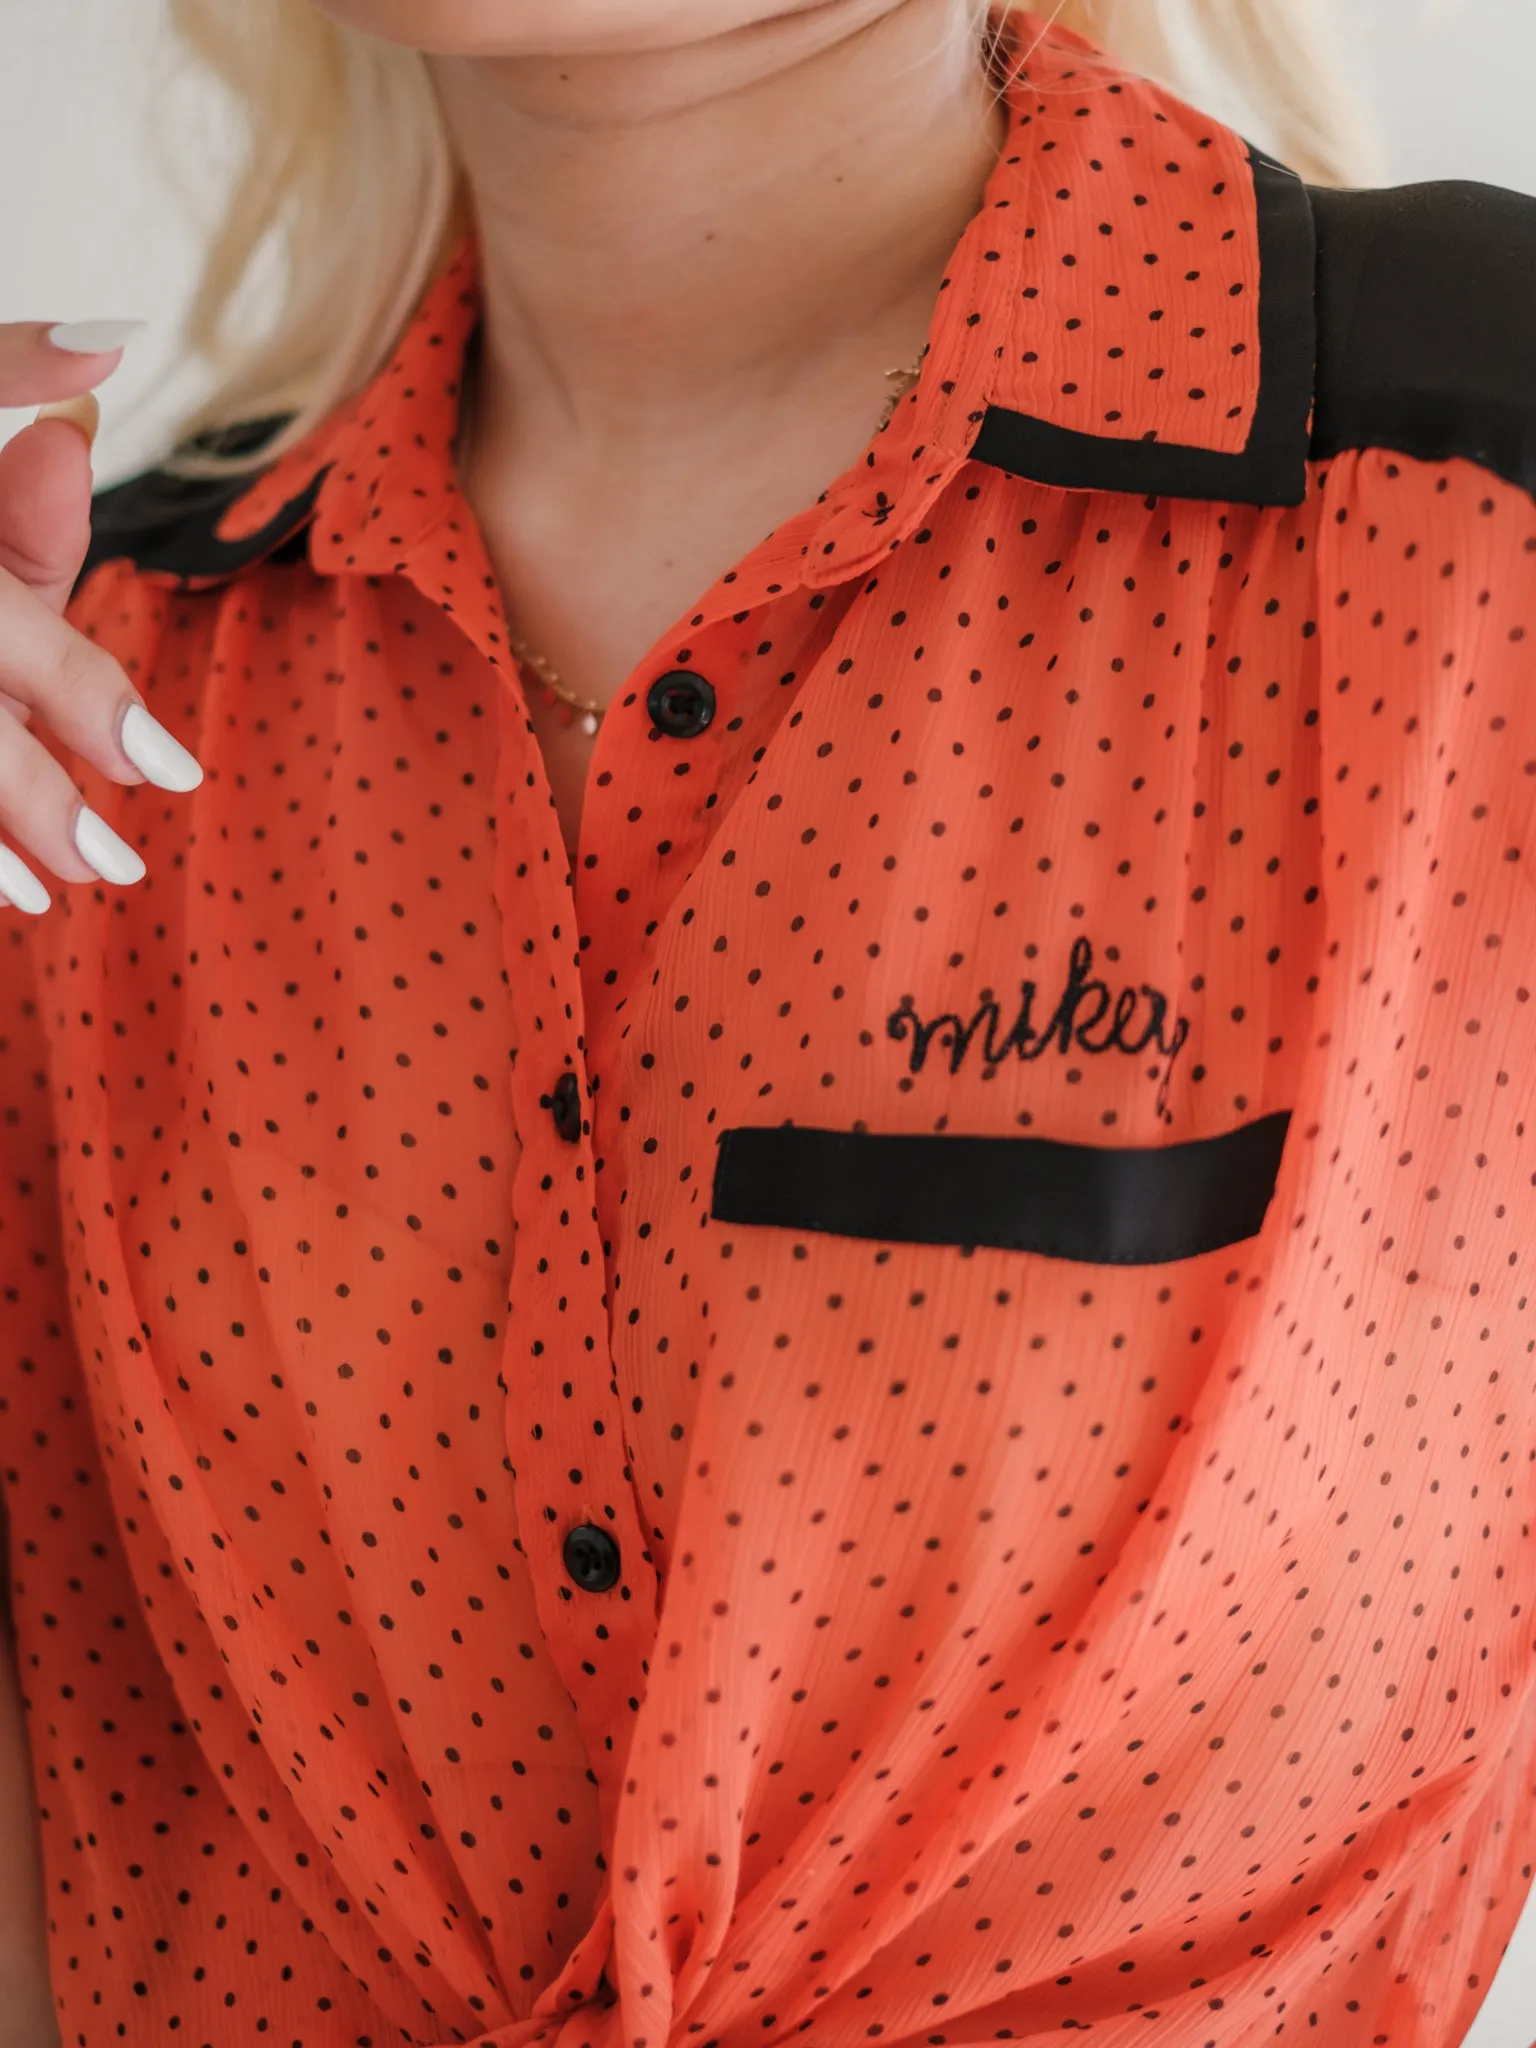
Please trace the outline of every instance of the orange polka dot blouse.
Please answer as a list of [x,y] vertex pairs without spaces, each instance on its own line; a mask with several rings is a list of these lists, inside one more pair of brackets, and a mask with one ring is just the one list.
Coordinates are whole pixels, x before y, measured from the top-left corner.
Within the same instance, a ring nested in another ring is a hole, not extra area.
[[1314,192],[1225,129],[1056,36],[1010,86],[1011,137],[938,299],[923,377],[863,459],[720,581],[638,667],[599,731],[578,859],[566,857],[487,556],[454,479],[458,376],[479,317],[472,249],[445,269],[385,373],[308,443],[233,487],[141,481],[108,495],[75,611],[209,770],[191,799],[84,775],[85,795],[149,862],[141,888],[73,888],[50,919],[0,927],[0,1417],[13,1609],[43,1818],[53,1970],[66,2045],[653,2048],[1032,2043],[1458,2048],[1527,1898],[1536,1848],[1536,639],[1536,204],[1481,186]]

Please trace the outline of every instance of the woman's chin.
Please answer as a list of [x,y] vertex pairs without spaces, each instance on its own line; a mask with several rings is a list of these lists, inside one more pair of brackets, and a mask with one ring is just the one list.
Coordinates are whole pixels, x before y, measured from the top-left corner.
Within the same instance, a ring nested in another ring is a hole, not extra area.
[[315,0],[320,9],[342,23],[390,41],[440,56],[545,57],[634,53],[683,47],[785,17],[840,4],[840,0]]

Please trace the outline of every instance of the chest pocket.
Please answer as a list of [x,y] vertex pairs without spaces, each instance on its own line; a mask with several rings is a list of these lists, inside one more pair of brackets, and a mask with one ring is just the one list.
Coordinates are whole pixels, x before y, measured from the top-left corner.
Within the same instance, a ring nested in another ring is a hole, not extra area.
[[1272,1201],[1291,1118],[1282,1111],[1216,1137],[1162,1148],[1103,1148],[1033,1137],[849,1132],[787,1125],[728,1129],[719,1140],[711,1213],[722,1221],[882,1241],[1010,1249],[1058,1260],[1117,1266],[1169,1265],[1257,1237]]

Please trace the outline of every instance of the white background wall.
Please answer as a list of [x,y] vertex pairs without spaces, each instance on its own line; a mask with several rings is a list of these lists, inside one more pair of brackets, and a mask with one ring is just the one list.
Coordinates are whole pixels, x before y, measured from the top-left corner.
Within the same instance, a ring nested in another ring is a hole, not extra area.
[[[187,381],[178,365],[176,335],[198,248],[199,222],[217,202],[222,140],[208,110],[175,81],[158,0],[0,0],[0,320],[138,316],[152,324],[103,395],[106,427],[98,452],[98,471],[109,480],[154,458]],[[1359,84],[1378,113],[1388,143],[1391,182],[1451,176],[1480,179],[1536,193],[1536,0],[1339,0]],[[1535,1894],[1515,1945],[1464,2048],[1536,2048],[1536,1900]],[[167,134],[181,152],[189,135],[206,140],[204,172],[166,176]],[[18,421],[0,411],[0,438]]]

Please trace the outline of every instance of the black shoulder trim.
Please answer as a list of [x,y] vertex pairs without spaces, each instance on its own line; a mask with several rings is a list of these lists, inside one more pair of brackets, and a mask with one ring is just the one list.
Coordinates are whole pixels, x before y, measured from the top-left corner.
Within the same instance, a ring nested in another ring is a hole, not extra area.
[[1256,192],[1260,275],[1260,386],[1248,445],[1235,454],[1152,440],[1124,440],[1065,429],[998,406],[987,409],[971,458],[1032,480],[1069,489],[1109,491],[1272,506],[1299,506],[1306,497],[1307,432],[1312,403],[1316,346],[1315,323],[1316,248],[1309,190],[1296,175],[1250,145],[1249,160]]
[[[128,558],[141,570],[173,575],[188,584],[215,583],[258,561],[272,557],[302,533],[312,516],[326,471],[322,471],[261,530],[233,543],[217,538],[216,527],[227,510],[254,487],[260,471],[225,479],[188,478],[155,469],[98,494],[92,505],[92,538],[77,587],[104,562]],[[242,454],[258,449],[287,423],[284,417],[235,426],[196,442],[197,451]]]
[[1310,190],[1318,237],[1319,376],[1312,453],[1322,459],[1350,450],[1378,447],[1435,463],[1462,456],[1536,495],[1536,199],[1483,183],[1446,181],[1367,191]]

